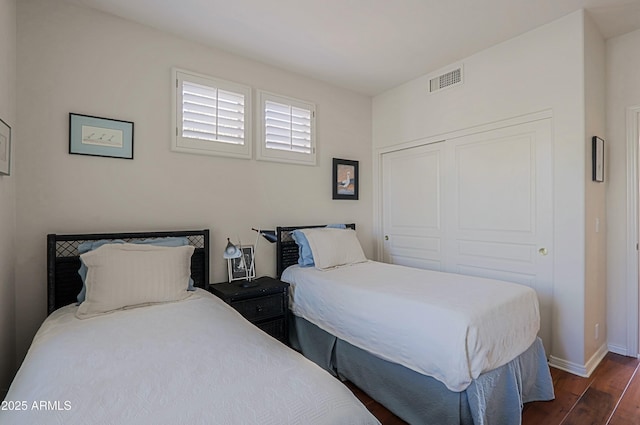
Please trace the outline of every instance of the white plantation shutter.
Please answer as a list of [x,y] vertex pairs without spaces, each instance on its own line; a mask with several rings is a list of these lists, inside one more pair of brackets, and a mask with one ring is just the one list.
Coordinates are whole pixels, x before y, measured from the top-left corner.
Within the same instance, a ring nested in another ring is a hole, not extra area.
[[182,136],[205,140],[217,141],[225,143],[244,144],[244,96],[239,94],[184,81],[182,86],[183,94],[182,111]]
[[259,124],[262,138],[258,150],[258,159],[274,161],[287,162],[315,165],[314,129],[315,125],[315,105],[298,100],[265,92],[259,91],[260,104],[259,119]]
[[265,141],[267,149],[275,149],[298,152],[307,154],[311,153],[311,111],[275,102],[265,101]]
[[173,150],[186,152],[247,158],[251,158],[250,127],[250,101],[251,88],[234,83],[174,69],[175,91],[175,120],[176,128],[175,139],[172,145]]

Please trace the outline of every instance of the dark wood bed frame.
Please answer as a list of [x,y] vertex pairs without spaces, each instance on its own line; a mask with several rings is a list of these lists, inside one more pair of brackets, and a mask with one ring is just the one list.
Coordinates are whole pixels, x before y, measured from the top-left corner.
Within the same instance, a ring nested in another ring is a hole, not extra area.
[[[295,230],[309,228],[319,228],[327,226],[325,225],[308,225],[304,226],[276,227],[276,238],[277,261],[276,268],[277,278],[279,279],[286,268],[290,266],[298,263],[298,258],[299,254],[298,247],[290,234]],[[353,222],[349,224],[346,224],[346,227],[355,230],[356,226]]]
[[203,230],[177,231],[145,232],[121,233],[71,234],[62,235],[58,234],[47,234],[47,266],[48,314],[63,306],[76,302],[76,298],[82,287],[82,281],[78,272],[80,261],[78,250],[78,245],[86,241],[111,240],[119,239],[128,242],[153,238],[176,237],[187,237],[189,243],[196,248],[191,260],[191,276],[194,281],[194,286],[206,289],[209,282],[209,229]]

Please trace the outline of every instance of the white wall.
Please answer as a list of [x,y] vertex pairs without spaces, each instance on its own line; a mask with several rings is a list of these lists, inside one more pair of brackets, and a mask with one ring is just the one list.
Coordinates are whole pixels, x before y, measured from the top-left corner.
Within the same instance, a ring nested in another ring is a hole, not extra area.
[[[15,217],[16,207],[15,182],[16,156],[12,153],[11,176],[0,176],[0,399],[4,399],[4,394],[8,387],[15,371],[14,359],[15,347],[15,281],[14,277],[15,249]],[[12,142],[14,148],[17,141],[16,116],[16,0],[0,0],[0,117],[13,129]]]
[[552,323],[553,334],[552,345],[548,353],[571,367],[581,368],[586,364],[584,334],[585,296],[585,158],[587,147],[585,129],[584,12],[578,11],[563,18],[464,59],[464,85],[432,94],[427,93],[429,74],[375,97],[373,101],[373,132],[374,152],[379,149],[427,138],[437,139],[438,135],[544,110],[551,110],[553,115],[554,173],[554,247],[550,254],[554,256],[554,305]]
[[[602,354],[606,353],[606,205],[606,183],[592,182],[592,154],[591,149],[593,136],[605,137],[605,42],[593,20],[586,13],[585,18],[584,60],[585,76],[585,101],[586,135],[584,142],[586,148],[585,161],[585,215],[585,311],[584,324],[585,346],[585,359],[589,359],[600,349],[604,350]],[[598,334],[596,339],[596,325],[598,329]]]
[[[121,19],[56,0],[21,0],[18,5],[18,118],[23,142],[17,151],[22,164],[18,172],[17,310],[18,360],[23,355],[46,312],[45,239],[46,233],[125,231],[197,228],[212,228],[212,281],[226,281],[226,265],[221,256],[227,236],[252,244],[256,235],[250,227],[273,228],[277,225],[308,224],[330,222],[356,222],[365,253],[372,255],[371,144],[371,98],[198,44]],[[313,167],[175,153],[170,151],[170,67],[174,66],[317,103],[318,166]],[[135,123],[135,160],[68,155],[68,112],[127,120]],[[332,201],[331,182],[331,157],[360,160],[360,201]],[[262,240],[257,250],[257,275],[275,274],[275,247]]]
[[[606,111],[607,115],[606,126],[606,143],[608,148],[607,175],[608,186],[607,199],[608,230],[607,245],[607,313],[609,346],[615,351],[624,353],[628,350],[634,352],[638,347],[627,347],[627,319],[629,314],[626,301],[628,280],[627,271],[627,171],[626,108],[640,106],[640,78],[638,77],[640,68],[640,30],[607,40],[606,47],[606,70],[607,92]],[[630,235],[633,239],[638,235]]]

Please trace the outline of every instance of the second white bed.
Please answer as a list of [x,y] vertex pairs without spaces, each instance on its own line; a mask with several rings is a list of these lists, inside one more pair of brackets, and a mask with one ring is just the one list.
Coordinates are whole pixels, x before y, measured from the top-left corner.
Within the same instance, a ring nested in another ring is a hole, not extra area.
[[48,317],[36,335],[28,354],[13,383],[6,398],[14,408],[10,411],[0,412],[0,425],[65,424],[272,424],[373,425],[379,423],[345,386],[305,358],[256,328],[225,303],[201,288],[185,300],[124,310],[83,320],[76,318],[77,306],[71,305],[61,308]]
[[535,340],[540,324],[537,295],[534,290],[526,286],[495,280],[405,267],[371,261],[325,270],[309,267],[291,266],[282,274],[282,280],[290,283],[291,305],[292,312],[330,333],[383,359],[402,365],[419,373],[436,378],[453,391],[462,391],[482,373],[506,364],[526,350]]

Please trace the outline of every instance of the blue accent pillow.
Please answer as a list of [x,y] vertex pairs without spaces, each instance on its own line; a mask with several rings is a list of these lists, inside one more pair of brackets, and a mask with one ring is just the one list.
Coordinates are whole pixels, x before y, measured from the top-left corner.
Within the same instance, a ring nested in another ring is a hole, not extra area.
[[299,253],[298,264],[303,267],[314,266],[314,261],[310,246],[306,237],[300,230],[294,230],[292,233],[292,237],[298,246]]
[[329,224],[324,227],[328,228],[331,228],[346,229],[346,224]]
[[[148,239],[139,241],[131,242],[137,244],[145,244],[157,246],[176,247],[189,245],[189,240],[185,237],[166,237],[162,238]],[[89,241],[78,245],[78,251],[80,255],[98,248],[106,244],[124,244],[125,240],[99,240],[97,241]],[[81,290],[77,297],[78,305],[84,301],[86,296],[86,277],[88,269],[81,258],[81,265],[78,271],[83,283],[82,289]],[[194,291],[194,281],[190,276],[188,287],[188,291]]]
[[[303,232],[300,230],[294,230],[292,233],[292,237],[298,246],[299,251],[298,265],[305,267],[315,266],[313,255],[307,239]],[[346,229],[346,224],[330,224],[324,227],[331,228]]]

